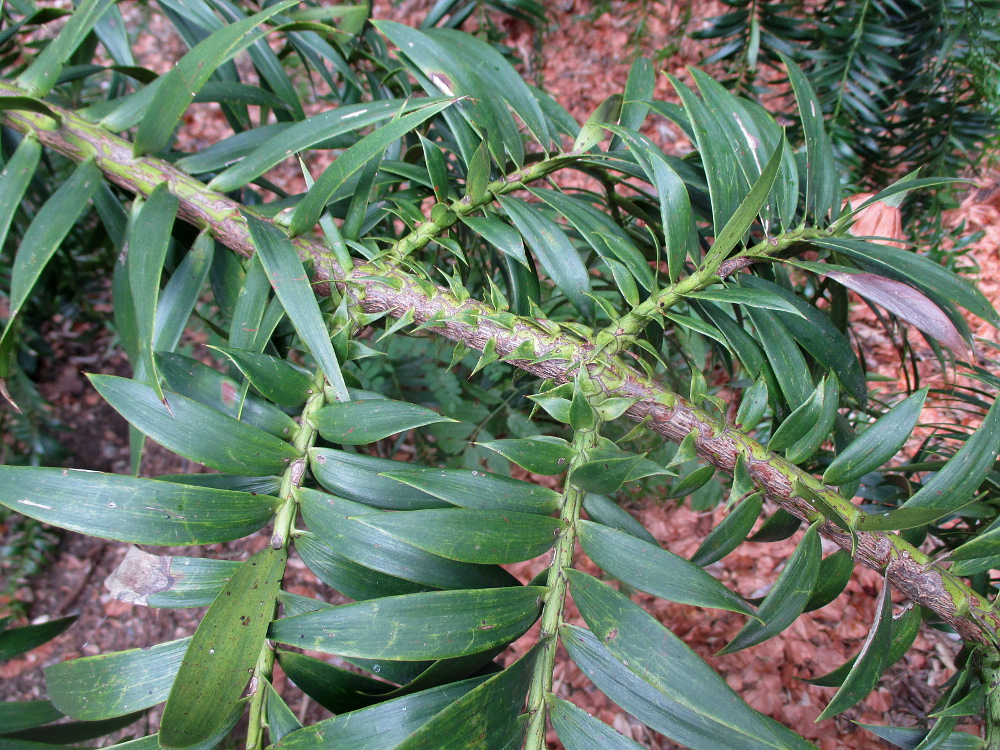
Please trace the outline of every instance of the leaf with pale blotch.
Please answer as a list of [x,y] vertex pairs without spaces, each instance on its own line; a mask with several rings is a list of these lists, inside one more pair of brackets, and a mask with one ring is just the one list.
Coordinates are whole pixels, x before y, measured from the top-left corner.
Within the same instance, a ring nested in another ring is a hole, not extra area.
[[205,615],[191,640],[166,703],[160,726],[159,741],[162,748],[185,748],[212,737],[233,713],[248,683],[252,694],[260,687],[255,670],[261,648],[265,647],[265,634],[272,618],[287,556],[286,551],[266,548],[241,565]]

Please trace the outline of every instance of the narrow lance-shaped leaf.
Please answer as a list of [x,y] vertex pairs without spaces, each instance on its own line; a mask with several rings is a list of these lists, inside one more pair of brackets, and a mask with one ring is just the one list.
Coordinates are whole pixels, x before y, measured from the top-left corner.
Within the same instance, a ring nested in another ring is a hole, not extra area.
[[383,476],[411,486],[454,505],[489,510],[509,510],[548,515],[557,508],[560,497],[559,493],[545,487],[479,470],[443,470],[426,467],[415,467],[397,471],[386,472]]
[[654,546],[629,534],[587,521],[577,521],[581,544],[584,551],[601,569],[632,587],[667,600],[702,607],[718,608],[752,616],[752,610],[743,599],[697,565],[658,546]]
[[[438,750],[447,746],[472,750],[490,750],[494,748],[513,748],[521,746],[526,724],[520,718],[532,679],[539,648],[536,646],[516,662],[464,695],[434,717],[398,746],[396,750]],[[444,738],[455,738],[445,743]]]
[[38,165],[42,149],[37,139],[32,136],[25,136],[11,157],[0,172],[0,247],[6,248],[6,238],[12,221],[19,207],[27,187]]
[[93,536],[140,544],[175,545],[205,544],[241,538],[261,528],[273,514],[276,501],[274,497],[89,471],[31,467],[0,466],[0,503],[20,513],[50,524]]
[[741,501],[709,534],[703,541],[690,560],[697,565],[704,566],[721,559],[730,553],[745,540],[759,516],[763,502],[761,493],[755,493]]
[[642,750],[643,746],[618,732],[603,722],[571,703],[548,693],[546,699],[550,719],[559,739],[567,750],[591,750],[597,746],[605,750]]
[[407,430],[431,424],[456,421],[419,405],[388,399],[366,399],[328,405],[311,417],[312,423],[326,439],[345,445],[365,445]]
[[170,192],[166,183],[161,181],[155,188],[138,214],[133,214],[135,222],[131,227],[126,267],[128,271],[139,346],[147,377],[157,395],[163,401],[164,397],[153,356],[155,347],[154,328],[160,289],[160,280],[171,238],[171,233],[180,201]]
[[739,242],[740,243],[766,202],[781,165],[784,143],[782,139],[748,193],[716,237],[704,260],[703,267],[712,268],[726,258]]
[[806,142],[806,212],[811,211],[818,222],[824,223],[835,208],[840,183],[830,139],[825,127],[822,108],[806,76],[792,59],[779,52],[781,58],[786,67],[798,106]]
[[594,315],[594,303],[590,296],[591,290],[590,276],[578,252],[560,226],[542,213],[537,205],[532,205],[511,196],[500,198],[500,203],[539,261],[546,273],[570,302],[587,320]]
[[224,472],[251,476],[282,473],[291,461],[299,457],[298,452],[287,442],[183,396],[167,393],[169,407],[160,401],[150,386],[128,379],[105,375],[93,375],[89,378],[104,399],[138,429],[163,446],[189,459]]
[[635,603],[605,584],[579,571],[571,570],[567,572],[574,600],[592,632],[571,626],[562,628],[563,642],[571,657],[597,686],[624,709],[666,736],[695,750],[719,750],[723,748],[769,748],[796,749],[813,747],[793,732],[748,706],[705,662],[677,637]]
[[265,644],[265,634],[272,618],[287,556],[286,551],[266,548],[244,563],[211,606],[193,636],[164,709],[159,735],[160,746],[164,748],[185,748],[209,738],[223,725],[234,709],[248,683],[253,678],[252,692],[261,687],[254,672],[260,650]]
[[287,361],[271,355],[250,351],[225,347],[212,347],[230,359],[249,381],[266,399],[280,405],[293,408],[302,406],[313,391],[313,379],[309,372]]
[[946,346],[958,357],[967,357],[967,347],[964,338],[949,318],[934,302],[920,291],[909,285],[873,274],[865,273],[845,273],[830,271],[827,275],[862,296],[880,305],[890,312],[908,322]]
[[825,471],[822,481],[834,485],[847,484],[880,467],[900,450],[911,435],[918,420],[928,392],[926,386],[892,408],[870,426],[844,450],[837,457]]
[[37,213],[23,237],[15,257],[11,277],[8,320],[3,339],[7,336],[41,274],[101,183],[101,172],[93,159],[87,159],[80,164]]
[[80,658],[51,665],[45,668],[46,687],[53,703],[67,715],[83,720],[100,720],[122,715],[129,711],[147,708],[163,701],[167,698],[191,638],[184,638],[147,647]]
[[922,508],[957,509],[969,501],[992,468],[1000,450],[1000,399],[994,401],[980,426],[966,441],[956,454],[912,497],[900,507],[905,509]]
[[758,619],[749,621],[725,648],[720,653],[731,653],[760,643],[778,634],[790,625],[803,611],[816,584],[822,552],[818,532],[818,524],[813,524],[809,528],[758,609],[757,615]]
[[424,122],[454,103],[454,98],[430,104],[415,112],[398,117],[355,143],[343,152],[322,174],[296,207],[289,223],[289,231],[294,236],[304,233],[318,222],[327,202],[337,189],[371,160],[379,157],[391,143],[401,138]]
[[686,185],[667,160],[660,149],[648,137],[622,127],[608,128],[624,141],[656,190],[658,199],[668,265],[668,274],[672,282],[678,278],[687,256],[697,249],[697,230]]
[[[0,661],[6,661],[27,652],[58,636],[77,620],[78,615],[71,615],[46,622],[14,628],[0,629],[0,657]],[[5,624],[6,618],[0,622],[0,628]]]
[[17,82],[23,87],[40,97],[48,93],[57,82],[59,73],[102,16],[115,0],[83,0],[70,16],[62,30],[20,76]]
[[890,595],[891,589],[886,579],[879,599],[874,622],[857,658],[844,682],[817,719],[819,721],[839,714],[862,699],[872,691],[888,666],[889,650],[892,640],[892,603]]
[[558,519],[534,514],[509,511],[492,511],[462,508],[440,510],[430,509],[396,513],[367,514],[358,519],[361,523],[371,526],[419,548],[448,559],[472,563],[493,564],[511,563],[531,559],[551,548],[558,537],[561,525]]
[[307,274],[291,240],[277,227],[250,214],[244,213],[257,254],[276,294],[299,335],[319,364],[339,401],[350,400],[337,357]]
[[566,471],[575,453],[571,445],[563,439],[549,436],[532,436],[527,438],[498,440],[476,444],[496,452],[530,472],[545,475],[557,475]]
[[134,147],[135,155],[141,155],[164,149],[184,112],[218,67],[260,38],[255,29],[270,18],[297,4],[299,0],[284,0],[243,20],[226,25],[196,45],[168,72],[160,77],[155,99],[148,105],[137,130]]
[[414,661],[457,657],[480,652],[511,641],[523,634],[537,618],[546,589],[541,587],[508,587],[502,588],[428,592],[370,600],[277,620],[271,627],[268,637],[280,643],[350,657]]

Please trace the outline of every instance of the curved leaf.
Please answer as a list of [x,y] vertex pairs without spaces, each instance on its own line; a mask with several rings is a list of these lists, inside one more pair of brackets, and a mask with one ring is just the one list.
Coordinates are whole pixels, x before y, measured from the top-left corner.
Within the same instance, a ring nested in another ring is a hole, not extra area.
[[326,439],[345,445],[364,445],[407,430],[431,424],[456,421],[419,405],[388,399],[366,399],[330,404],[310,417],[312,423]]
[[478,470],[444,470],[427,467],[414,467],[405,470],[386,472],[383,476],[418,489],[453,505],[486,510],[506,510],[547,515],[553,512],[558,506],[560,495],[553,490],[526,482]]
[[273,497],[81,470],[29,467],[0,466],[0,503],[20,513],[50,524],[98,537],[134,543],[178,546],[228,541],[244,537],[262,527],[273,515],[278,500]]
[[296,450],[285,441],[178,394],[167,394],[167,403],[162,403],[150,386],[129,379],[106,375],[90,375],[90,380],[105,400],[140,431],[165,447],[191,460],[224,472],[247,475],[280,474],[299,456]]
[[651,545],[624,532],[615,530],[590,522],[581,520],[577,522],[582,549],[600,568],[629,586],[667,600],[702,607],[723,609],[753,616],[752,610],[743,599],[697,565],[658,546]]

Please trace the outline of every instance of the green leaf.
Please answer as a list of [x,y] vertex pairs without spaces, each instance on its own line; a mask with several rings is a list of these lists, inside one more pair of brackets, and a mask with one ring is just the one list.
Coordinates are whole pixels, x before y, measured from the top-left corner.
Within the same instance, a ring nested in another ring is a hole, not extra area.
[[265,699],[266,705],[266,716],[269,740],[273,743],[279,742],[284,736],[302,728],[302,724],[298,720],[285,701],[274,689],[270,681],[266,681],[267,695]]
[[324,487],[341,497],[378,508],[393,510],[409,510],[450,507],[448,503],[414,485],[402,483],[387,476],[392,473],[412,470],[414,464],[326,448],[313,448],[309,450],[310,468],[313,474]]
[[[265,646],[265,634],[272,618],[287,556],[286,551],[266,548],[242,564],[205,615],[192,638],[165,706],[159,733],[161,748],[185,748],[209,738],[224,724],[235,708],[252,676],[258,679],[255,670],[261,648]],[[255,680],[251,690],[259,688]]]
[[124,715],[130,710],[144,709],[166,700],[191,638],[184,638],[147,647],[86,657],[54,664],[45,668],[46,688],[55,706],[64,713],[77,719],[98,720]]
[[219,542],[241,538],[261,528],[273,515],[277,499],[266,495],[256,495],[82,470],[30,467],[0,466],[0,503],[18,512],[46,523],[93,536],[134,543],[178,546]]
[[658,545],[656,538],[637,520],[633,516],[612,500],[605,496],[589,493],[584,496],[584,508],[591,520],[613,529],[621,531],[654,545]]
[[[496,62],[499,54],[483,53],[484,43],[455,32],[435,31],[420,31],[390,21],[377,21],[373,25],[401,50],[401,56],[425,90],[433,96],[439,92],[449,96],[464,97],[454,114],[460,116],[482,136],[498,164],[505,164],[509,157],[518,167],[522,163],[524,153],[522,140],[515,121],[505,106],[503,88],[498,89],[493,80],[510,66],[506,61]],[[461,142],[476,139],[469,133],[459,141],[463,156],[468,157],[468,145]],[[454,132],[462,123],[454,116],[449,125]],[[518,88],[523,88],[523,80]],[[511,79],[509,72],[505,77]]]
[[191,460],[224,472],[247,475],[280,474],[299,456],[296,450],[285,441],[178,394],[167,394],[167,404],[160,401],[150,386],[129,379],[105,375],[90,375],[90,380],[106,401],[139,430],[165,447]]
[[381,695],[392,690],[392,685],[332,665],[319,659],[302,654],[278,649],[278,660],[284,673],[307,695],[325,708],[336,714],[351,711],[371,705],[382,700]]
[[[854,562],[849,552],[845,550],[838,550],[821,561],[816,585],[803,611],[810,612],[825,606],[835,600],[845,589],[853,574],[854,568]],[[801,522],[796,518],[795,529]]]
[[[892,621],[892,641],[890,645],[886,670],[902,658],[912,645],[920,629],[921,623],[921,612],[920,607],[910,607]],[[838,668],[823,676],[805,681],[811,684],[823,687],[837,687],[841,686],[849,673],[857,657],[854,656]]]
[[[27,652],[55,638],[67,629],[77,619],[78,615],[70,615],[34,625],[30,625],[14,628],[5,628],[0,630],[0,662],[8,660]],[[4,623],[0,622],[0,629]]]
[[608,262],[616,258],[645,289],[652,290],[656,288],[655,277],[645,257],[628,234],[605,213],[587,202],[555,190],[546,190],[531,188],[530,192],[566,218],[569,223],[590,246],[603,258]]
[[234,349],[226,347],[212,347],[230,359],[253,386],[269,401],[292,408],[302,406],[314,390],[312,376],[306,371],[285,360],[269,355],[242,349]]
[[139,212],[132,215],[133,221],[129,231],[129,246],[126,264],[129,278],[136,329],[142,360],[151,385],[159,398],[164,399],[152,353],[155,349],[154,330],[160,291],[160,280],[171,239],[171,234],[180,201],[169,191],[166,183],[162,182],[156,186]]
[[656,144],[643,135],[622,127],[609,128],[627,144],[637,162],[657,192],[670,281],[676,281],[689,254],[694,254],[698,249],[697,239],[698,235],[687,187]]
[[589,273],[578,252],[561,227],[542,213],[537,204],[530,204],[511,196],[504,196],[498,200],[539,261],[546,273],[575,308],[587,319],[592,318],[594,313],[593,299],[589,296],[592,292]]
[[356,519],[361,523],[382,531],[411,545],[448,559],[470,563],[497,564],[518,562],[536,557],[551,548],[558,537],[562,523],[557,519],[528,513],[455,508],[443,510],[430,509],[396,513],[367,514]]
[[[339,401],[350,400],[337,357],[307,274],[291,240],[277,227],[250,214],[243,212],[258,257],[277,296],[300,337],[320,366]],[[345,158],[343,154],[336,163]]]
[[468,216],[460,216],[460,220],[473,231],[506,255],[527,266],[527,258],[525,254],[524,242],[520,234],[504,222],[493,216],[474,217]]
[[768,450],[777,452],[785,449],[803,438],[818,421],[823,410],[826,378],[816,388],[805,402],[793,411],[774,431],[767,445]]
[[747,274],[738,277],[741,285],[771,292],[783,299],[797,311],[796,315],[776,311],[776,317],[802,347],[818,362],[835,375],[845,389],[863,406],[867,400],[867,383],[860,363],[845,335],[833,324],[828,316],[790,291],[759,277]]
[[882,512],[869,513],[859,517],[856,526],[857,530],[872,531],[895,531],[922,527],[947,517],[960,508],[941,508],[931,507],[908,508],[904,507],[896,508]]
[[399,660],[420,660],[458,657],[483,651],[510,642],[524,633],[537,618],[546,589],[542,587],[507,587],[499,588],[428,592],[370,600],[278,620],[271,626],[269,637],[276,642],[347,657]]
[[781,166],[784,145],[785,141],[781,139],[759,177],[754,183],[749,192],[717,235],[703,262],[703,267],[714,268],[716,263],[721,263],[742,240],[764,206]]
[[345,445],[362,445],[372,443],[392,435],[411,429],[431,424],[456,421],[416,404],[388,399],[368,399],[330,404],[311,416],[311,422],[327,440]]
[[251,16],[224,26],[200,42],[159,79],[155,100],[148,105],[139,124],[133,149],[137,156],[162,151],[167,145],[182,116],[199,91],[222,64],[257,41],[261,35],[256,28],[273,16],[297,4],[299,0],[284,0]]
[[763,503],[761,493],[756,493],[740,501],[736,507],[730,510],[729,515],[713,529],[703,541],[692,557],[690,561],[703,567],[725,557],[744,541],[750,532],[760,513]]
[[806,143],[806,211],[812,213],[818,223],[822,224],[838,210],[837,202],[839,198],[840,182],[831,142],[825,127],[822,108],[807,77],[791,58],[780,52],[779,56],[786,67],[798,107]]
[[242,386],[211,367],[191,358],[168,352],[157,352],[155,356],[159,370],[169,390],[210,407],[217,411],[237,419],[246,424],[285,440],[292,440],[300,427],[289,416],[267,401],[251,394],[241,397]]
[[19,207],[26,190],[37,168],[42,150],[37,138],[25,136],[13,154],[0,171],[0,247],[7,247],[6,240],[10,225]]
[[719,654],[727,654],[759,644],[783,631],[803,612],[817,583],[822,553],[818,532],[818,524],[812,524],[757,610],[757,619],[749,621],[725,648]]
[[657,731],[693,750],[735,748],[809,748],[810,744],[773,720],[753,710],[696,654],[676,636],[638,606],[610,587],[579,571],[569,570],[568,575],[574,600],[592,632],[572,626],[562,627],[563,642],[572,659],[601,690],[624,709]]
[[[741,185],[738,163],[723,129],[703,102],[688,87],[673,76],[667,76],[680,99],[693,130],[694,142],[700,155],[708,186],[716,245],[725,225],[729,223],[738,208],[745,185]],[[736,241],[743,237],[741,232]]]
[[323,172],[296,207],[289,223],[289,232],[293,237],[308,231],[317,223],[328,201],[347,180],[372,160],[379,158],[388,146],[455,102],[454,98],[429,104],[415,112],[396,117],[388,123],[356,142],[340,154],[338,158]]
[[101,173],[93,159],[87,159],[80,164],[38,211],[25,233],[17,250],[11,273],[8,320],[2,338],[6,338],[23,306],[27,301],[41,274],[101,183]]
[[[766,313],[754,308],[748,308],[747,312],[757,330],[757,339],[763,348],[772,367],[782,394],[791,409],[796,409],[809,399],[814,390],[807,363],[796,343],[781,322],[772,314]],[[771,388],[772,396],[777,396]]]
[[786,459],[793,464],[800,464],[811,458],[820,447],[830,436],[838,416],[838,409],[840,401],[840,392],[838,382],[834,376],[830,375],[822,379],[817,391],[820,399],[819,412],[813,425],[797,440],[792,443],[786,450]]
[[581,519],[577,524],[581,544],[584,551],[600,568],[631,587],[667,600],[695,606],[728,610],[751,616],[753,612],[743,599],[697,565],[658,546],[651,545],[626,533]]
[[353,750],[384,750],[396,747],[424,724],[484,681],[482,676],[426,690],[324,720],[288,735],[271,747],[275,750],[314,750],[318,747],[341,747]]
[[[347,105],[316,114],[304,121],[291,125],[267,126],[263,133],[260,128],[234,136],[209,148],[218,149],[213,161],[208,161],[205,151],[180,159],[178,165],[192,173],[212,171],[245,155],[242,159],[218,174],[208,183],[209,187],[220,192],[229,192],[244,186],[283,161],[292,153],[297,153],[312,148],[334,145],[339,137],[392,117],[398,113],[412,111],[425,105],[427,100],[386,99],[378,101]],[[219,148],[224,142],[229,144],[225,152]]]
[[[906,750],[915,750],[928,734],[927,730],[919,728],[885,726],[865,724],[859,722],[858,725],[887,741]],[[975,735],[966,732],[954,731],[935,746],[935,750],[981,750],[985,747],[982,739]]]
[[44,725],[57,720],[65,716],[48,700],[35,700],[31,701],[6,701],[0,702],[0,735],[5,735],[27,729]]
[[556,491],[526,482],[478,470],[443,470],[426,467],[413,467],[405,470],[385,472],[383,476],[413,487],[456,506],[486,510],[515,511],[545,515],[552,513],[558,506],[561,497]]
[[160,294],[153,332],[155,349],[173,351],[177,345],[199,300],[200,293],[209,274],[215,252],[215,242],[210,233],[203,230],[172,275]]
[[841,713],[861,700],[873,690],[884,672],[889,666],[889,651],[892,640],[892,612],[891,589],[886,579],[878,603],[875,619],[868,635],[845,680],[816,721],[826,719]]
[[156,558],[164,562],[167,587],[148,595],[145,602],[148,606],[177,608],[209,606],[242,563],[236,561],[176,556]]
[[772,542],[781,541],[790,537],[797,531],[802,522],[799,518],[779,507],[774,513],[767,517],[756,533],[748,538],[748,541],[759,542]]
[[571,149],[571,153],[580,154],[590,151],[606,137],[607,126],[618,123],[621,112],[623,98],[622,94],[616,93],[609,96],[600,103],[582,127]]
[[57,82],[59,73],[70,60],[73,54],[115,0],[84,0],[75,9],[60,32],[18,78],[18,84],[29,91],[35,96],[41,97],[48,93]]
[[739,405],[734,424],[747,432],[756,427],[765,414],[768,401],[767,382],[762,378],[758,378],[750,388],[745,391]]
[[843,485],[854,481],[883,465],[899,451],[912,434],[921,413],[929,387],[924,387],[896,405],[873,423],[843,451],[837,457],[824,472],[823,481],[833,485]]
[[566,471],[575,453],[571,445],[563,439],[549,436],[530,436],[522,439],[507,439],[478,443],[477,445],[494,451],[532,473],[551,476],[560,474]]
[[537,646],[511,665],[461,697],[430,720],[398,746],[396,750],[489,750],[496,748],[520,748],[526,724],[519,720],[532,679],[538,651]]
[[52,749],[72,743],[84,742],[108,735],[134,723],[143,717],[144,712],[134,712],[123,716],[101,721],[87,722],[65,722],[27,729],[1,737],[5,750],[32,750]]
[[546,700],[550,719],[559,739],[567,750],[591,750],[597,746],[605,750],[642,750],[643,746],[619,733],[603,722],[573,704],[559,698],[551,693],[546,693]]
[[947,462],[921,489],[902,505],[903,509],[930,508],[955,510],[968,502],[974,495],[992,468],[1000,450],[1000,400],[994,400],[981,425],[965,442],[963,446]]
[[[441,589],[482,588],[516,584],[517,580],[501,568],[454,561],[431,553],[379,529],[376,518],[388,515],[367,506],[301,487],[295,494],[303,509],[303,515],[311,530],[339,554],[361,565],[394,577]],[[368,524],[368,514],[376,516],[375,524]]]
[[380,572],[364,566],[332,549],[324,543],[318,535],[303,531],[296,538],[296,549],[309,569],[324,583],[348,597],[358,601],[427,591],[430,587]]
[[[572,483],[588,492],[599,495],[608,495],[618,490],[624,483],[649,476],[673,474],[673,471],[666,469],[644,457],[621,450],[611,441],[605,438],[599,438],[596,446],[587,452],[587,461],[577,466],[570,477]],[[584,398],[582,403],[591,408]]]

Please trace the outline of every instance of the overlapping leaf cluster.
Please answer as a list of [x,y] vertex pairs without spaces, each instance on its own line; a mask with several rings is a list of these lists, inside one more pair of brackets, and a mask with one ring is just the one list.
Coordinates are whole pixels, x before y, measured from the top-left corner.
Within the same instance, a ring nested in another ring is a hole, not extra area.
[[770,71],[782,71],[781,55],[791,56],[802,65],[817,92],[833,138],[837,159],[861,186],[871,188],[902,168],[920,166],[937,175],[959,175],[974,161],[984,144],[995,144],[997,132],[1000,35],[1000,6],[991,0],[932,0],[893,0],[829,1],[814,7],[800,4],[726,0],[727,12],[713,19],[708,29],[694,33],[699,38],[714,40],[717,48],[708,61],[726,63],[728,82],[740,91],[766,94],[771,88]]
[[[753,647],[840,594],[857,559],[886,571],[877,617],[857,658],[817,682],[836,688],[824,718],[858,703],[909,647],[924,614],[956,629],[987,656],[966,661],[924,743],[979,741],[953,729],[958,717],[975,711],[989,681],[996,622],[987,570],[997,554],[993,521],[1000,409],[995,406],[947,463],[903,467],[905,490],[883,493],[881,475],[919,421],[925,391],[884,410],[870,400],[863,366],[849,341],[847,288],[921,330],[935,350],[965,358],[972,343],[962,309],[997,326],[1000,318],[978,290],[924,256],[848,234],[860,205],[843,207],[833,152],[814,90],[788,59],[804,141],[792,144],[770,114],[695,70],[693,88],[671,78],[682,105],[653,100],[653,65],[638,59],[620,96],[610,97],[582,127],[548,95],[525,84],[497,48],[454,29],[369,21],[366,7],[279,2],[252,13],[224,0],[163,0],[159,5],[191,50],[160,77],[135,65],[118,7],[106,0],[84,0],[36,55],[18,37],[54,16],[21,2],[4,9],[7,82],[0,85],[4,132],[3,231],[21,211],[35,218],[13,225],[17,245],[2,343],[4,378],[15,371],[22,310],[74,224],[95,218],[120,253],[114,268],[115,321],[134,376],[91,375],[92,386],[131,424],[135,474],[148,438],[213,472],[150,478],[54,468],[0,467],[0,503],[42,522],[135,545],[194,546],[244,539],[266,527],[267,546],[243,561],[131,551],[108,584],[119,598],[148,607],[209,607],[190,638],[56,664],[45,672],[51,704],[8,707],[5,742],[51,742],[41,725],[62,715],[115,728],[165,701],[159,732],[124,743],[129,748],[213,747],[247,715],[247,747],[542,748],[550,725],[568,749],[638,745],[556,695],[552,677],[558,645],[617,704],[656,731],[693,748],[799,748],[810,743],[749,706],[683,642],[616,588],[573,567],[575,544],[623,589],[744,615],[747,623],[723,652]],[[689,561],[663,548],[613,497],[636,481],[707,506],[721,499],[717,469],[729,472],[729,513]],[[777,541],[807,527],[767,597],[751,603],[703,570],[745,541],[766,506],[769,517],[753,539]],[[955,554],[978,562],[972,588],[895,532],[934,533],[956,519],[975,536]],[[234,134],[195,153],[179,148],[177,123],[203,102],[217,102]],[[335,605],[282,589],[289,554],[351,603]],[[77,165],[42,206],[19,205],[43,156]],[[304,728],[271,682],[278,668],[333,716]],[[697,151],[684,157],[664,153],[640,130],[649,117],[667,117],[688,133]],[[179,342],[194,315],[212,332],[217,367],[182,354]],[[525,585],[501,566],[541,556],[548,567]],[[308,190],[290,194],[274,175],[294,157]],[[507,476],[509,465],[561,479],[559,490]],[[501,654],[538,621],[536,643],[515,662]],[[900,586],[917,604],[893,619],[889,583]],[[912,178],[884,190],[881,199],[935,183]],[[845,548],[823,558],[821,533]],[[514,367],[547,381],[508,381]],[[455,340],[454,348],[434,351],[429,337]],[[584,623],[564,617],[571,594]],[[732,404],[711,385],[725,374]],[[617,424],[625,414],[642,423],[631,431]],[[301,651],[336,655],[338,665]],[[876,730],[906,740],[907,730]]]

